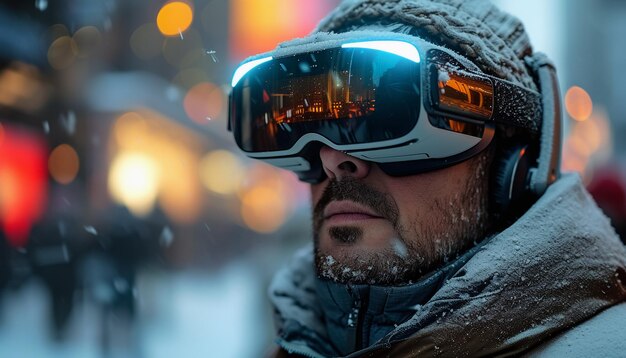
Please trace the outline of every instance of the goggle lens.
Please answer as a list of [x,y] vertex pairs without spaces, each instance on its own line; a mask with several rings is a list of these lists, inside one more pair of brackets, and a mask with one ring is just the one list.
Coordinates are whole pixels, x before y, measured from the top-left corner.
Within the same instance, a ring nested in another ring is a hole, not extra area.
[[302,136],[310,133],[316,133],[337,144],[360,144],[399,138],[407,134],[417,124],[420,108],[420,64],[404,56],[371,48],[336,48],[272,60],[262,63],[242,77],[233,90],[231,106],[231,116],[234,135],[237,142],[245,152],[269,152],[291,149]]

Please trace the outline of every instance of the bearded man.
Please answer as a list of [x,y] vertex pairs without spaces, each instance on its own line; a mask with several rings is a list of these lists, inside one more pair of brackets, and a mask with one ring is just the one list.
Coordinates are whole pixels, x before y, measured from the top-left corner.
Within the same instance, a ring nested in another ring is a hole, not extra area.
[[533,52],[521,22],[482,0],[347,0],[325,18],[311,35],[279,45],[275,51],[247,59],[234,74],[229,125],[240,148],[249,156],[292,171],[311,185],[313,244],[299,252],[289,265],[278,273],[269,290],[278,329],[278,356],[394,356],[442,357],[531,355],[555,357],[622,356],[626,353],[626,304],[626,250],[575,174],[559,175],[561,122],[558,87],[554,68],[545,56]]

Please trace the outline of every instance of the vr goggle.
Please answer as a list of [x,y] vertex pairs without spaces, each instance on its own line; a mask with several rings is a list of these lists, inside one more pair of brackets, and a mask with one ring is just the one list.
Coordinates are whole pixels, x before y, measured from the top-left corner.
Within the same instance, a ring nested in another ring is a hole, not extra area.
[[[230,98],[229,129],[233,132],[237,145],[250,157],[295,172],[302,181],[317,183],[325,178],[319,158],[319,147],[325,145],[358,158],[376,163],[387,175],[398,176],[409,175],[451,166],[475,155],[487,147],[493,138],[497,124],[517,127],[536,137],[540,135],[545,117],[544,104],[540,93],[483,73],[471,62],[451,51],[411,36],[394,33],[356,31],[342,34],[316,34],[314,39],[297,40],[282,45],[273,52],[253,57],[243,62],[234,73]],[[556,152],[550,146],[550,161]],[[558,96],[558,91],[552,90],[550,94]],[[543,173],[545,183],[549,174]],[[549,115],[554,117],[554,108]]]

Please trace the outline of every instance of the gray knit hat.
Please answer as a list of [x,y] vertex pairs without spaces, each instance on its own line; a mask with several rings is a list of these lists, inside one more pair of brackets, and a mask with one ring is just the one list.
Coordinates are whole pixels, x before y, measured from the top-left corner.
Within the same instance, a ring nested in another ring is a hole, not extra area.
[[532,48],[522,23],[515,17],[498,9],[488,0],[344,0],[338,7],[319,23],[314,32],[343,32],[376,23],[409,25],[415,30],[410,33],[418,36],[429,42],[452,49],[475,63],[484,72],[513,82],[534,90],[538,90],[525,64],[524,58],[532,54]]

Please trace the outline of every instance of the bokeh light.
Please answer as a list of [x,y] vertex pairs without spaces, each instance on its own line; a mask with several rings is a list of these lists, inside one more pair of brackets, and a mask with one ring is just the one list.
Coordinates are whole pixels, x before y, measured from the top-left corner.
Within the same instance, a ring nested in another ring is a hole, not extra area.
[[152,23],[147,23],[137,28],[132,34],[130,38],[130,47],[134,54],[141,59],[146,60],[154,58],[160,54],[163,43],[163,39],[156,25]]
[[568,114],[574,119],[578,121],[583,121],[589,118],[593,111],[593,104],[591,98],[587,92],[582,88],[577,86],[573,86],[567,91],[564,99],[565,101],[565,107]]
[[207,154],[202,160],[200,164],[200,176],[205,187],[213,192],[224,195],[234,194],[241,186],[245,176],[245,168],[237,156],[230,152],[225,150],[217,150]]
[[114,135],[116,140],[119,145],[126,149],[138,149],[142,147],[143,133],[146,133],[149,129],[148,124],[142,116],[136,112],[127,112],[119,117],[115,123],[113,129]]
[[190,5],[184,2],[179,1],[175,1],[166,4],[161,8],[157,16],[157,25],[162,34],[169,36],[175,36],[187,30],[192,23],[193,19],[193,11]]
[[261,233],[270,233],[279,229],[286,221],[289,213],[297,203],[296,187],[292,185],[283,175],[283,171],[262,163],[255,163],[248,171],[245,175],[245,179],[238,194],[241,201],[241,207],[240,214],[246,226],[255,231]]
[[171,219],[178,223],[187,224],[194,222],[200,213],[202,206],[202,187],[197,172],[200,155],[194,149],[195,138],[185,130],[181,130],[178,136],[174,134],[173,127],[171,132],[167,134],[151,131],[150,137],[146,138],[147,150],[159,164],[161,168],[159,195],[158,199],[160,206]]
[[[130,178],[127,186],[131,188],[145,182],[146,190],[136,198],[133,189],[126,188],[129,192],[119,189],[123,185],[122,174],[109,178],[109,189],[113,198],[120,203],[128,206],[136,216],[146,216],[157,202],[166,215],[176,223],[187,224],[196,220],[201,212],[203,203],[202,187],[197,170],[200,159],[201,141],[195,133],[170,120],[157,113],[144,109],[139,111],[125,113],[118,118],[112,129],[113,133],[110,144],[112,158],[111,171],[117,166],[117,173],[121,173]],[[127,158],[130,154],[141,170],[136,174],[129,168],[128,159],[120,162],[121,158]],[[133,179],[135,175],[138,179]]]
[[591,173],[590,169],[603,164],[610,159],[613,149],[613,142],[611,134],[610,122],[606,113],[601,109],[596,109],[586,120],[574,122],[570,129],[570,131],[564,142],[562,164],[562,170],[565,172],[578,172],[582,176],[584,180],[588,180]]
[[127,206],[132,213],[140,217],[148,215],[152,210],[158,194],[158,187],[159,169],[157,163],[151,158],[145,154],[129,152],[124,152],[114,158],[109,173],[109,181],[108,179],[109,190],[115,200]]
[[74,40],[68,36],[62,36],[53,41],[48,50],[48,60],[52,68],[59,70],[64,69],[72,65],[75,61],[78,50],[76,44]]
[[54,149],[51,153],[48,160],[48,167],[51,177],[60,184],[69,184],[76,178],[80,164],[77,152],[69,144],[61,144]]
[[47,186],[46,165],[47,151],[43,139],[30,132],[0,125],[1,138],[0,143],[0,224],[9,244],[16,247],[23,246],[27,243],[32,224],[43,215],[47,199]]
[[197,220],[202,208],[202,188],[196,170],[198,162],[196,157],[185,151],[179,149],[177,156],[175,151],[167,161],[161,163],[162,169],[168,171],[163,173],[161,179],[162,183],[159,189],[159,199],[160,206],[171,219],[175,222],[183,224],[191,224]]
[[5,107],[33,114],[40,110],[50,98],[52,94],[52,88],[44,83],[39,81],[42,79],[41,73],[38,68],[29,64],[17,61],[10,64],[9,67],[0,72],[0,107]]
[[255,231],[262,233],[270,233],[275,231],[285,222],[287,211],[287,206],[285,200],[276,189],[268,186],[258,186],[247,192],[244,196],[242,200],[241,214],[244,221],[248,227]]
[[78,57],[85,58],[90,56],[95,53],[100,46],[102,42],[102,36],[99,30],[94,26],[86,26],[77,30],[72,37],[76,45]]
[[318,22],[336,5],[332,1],[291,0],[267,0],[261,1],[239,0],[231,0],[230,5],[230,48],[232,61],[238,62],[251,55],[271,50],[280,42],[291,39],[304,36],[313,30]]
[[191,88],[187,93],[184,99],[183,103],[186,114],[194,121],[200,124],[207,124],[212,120],[221,116],[225,99],[221,88],[211,83],[203,82]]

